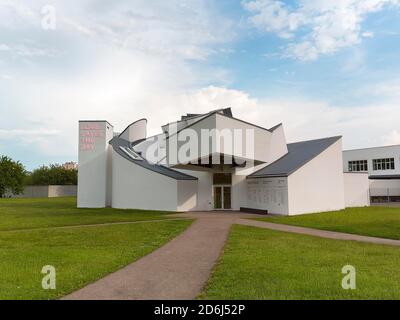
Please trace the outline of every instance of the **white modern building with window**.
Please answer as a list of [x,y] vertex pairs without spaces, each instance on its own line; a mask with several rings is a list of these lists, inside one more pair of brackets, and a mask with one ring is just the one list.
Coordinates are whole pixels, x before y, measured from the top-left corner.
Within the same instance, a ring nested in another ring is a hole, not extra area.
[[282,123],[268,129],[236,118],[229,107],[202,114],[186,114],[176,121],[162,126],[160,134],[147,138],[147,119],[141,119],[132,123],[120,133],[114,132],[113,126],[108,121],[79,121],[79,132],[78,207],[106,207],[180,211],[239,210],[286,215],[293,215],[342,209],[348,206],[369,206],[369,189],[368,174],[343,173],[342,140],[340,136],[291,143],[287,143]]
[[372,202],[383,202],[400,201],[400,145],[394,145],[390,146],[386,146],[349,150],[345,150],[343,153],[343,161],[344,171],[356,173],[365,173],[369,175],[370,185],[370,194]]

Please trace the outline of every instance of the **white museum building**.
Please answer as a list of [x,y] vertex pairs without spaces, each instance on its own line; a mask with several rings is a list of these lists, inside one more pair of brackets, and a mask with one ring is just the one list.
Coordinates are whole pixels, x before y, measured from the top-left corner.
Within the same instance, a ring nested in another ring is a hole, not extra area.
[[338,136],[287,144],[282,123],[268,129],[234,117],[230,108],[213,110],[205,114],[186,114],[177,121],[164,125],[159,135],[147,137],[147,119],[141,119],[132,123],[121,133],[116,133],[108,121],[79,121],[79,132],[78,207],[104,207],[175,211],[239,210],[253,212],[292,215],[337,210],[352,206],[369,206],[369,175],[364,172],[343,172],[342,138]]
[[384,146],[350,150],[345,150],[343,153],[343,161],[344,171],[349,172],[354,172],[364,173],[369,174],[371,202],[400,202],[400,145],[392,145],[390,146]]

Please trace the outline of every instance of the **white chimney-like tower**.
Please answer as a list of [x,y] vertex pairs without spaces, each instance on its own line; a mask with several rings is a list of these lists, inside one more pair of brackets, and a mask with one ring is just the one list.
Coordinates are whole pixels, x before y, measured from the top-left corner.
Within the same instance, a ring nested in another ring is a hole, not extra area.
[[79,137],[78,194],[77,205],[82,208],[86,207],[95,208],[99,208],[111,206],[111,171],[111,149],[109,142],[113,137],[113,126],[106,121],[79,121]]

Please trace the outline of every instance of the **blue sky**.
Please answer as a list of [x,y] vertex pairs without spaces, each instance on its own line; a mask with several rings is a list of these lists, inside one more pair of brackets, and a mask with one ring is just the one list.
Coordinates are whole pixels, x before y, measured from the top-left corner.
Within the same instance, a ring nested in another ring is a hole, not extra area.
[[223,106],[231,106],[236,116],[267,127],[283,121],[288,141],[294,141],[343,134],[344,147],[348,148],[400,143],[400,58],[400,0],[298,0],[286,1],[264,0],[172,0],[166,1],[124,0],[38,1],[0,0],[0,152],[19,160],[30,170],[40,165],[77,159],[77,123],[79,119],[108,119],[119,132],[136,119],[146,117],[149,121],[149,133],[157,133],[161,125],[188,112],[203,112]]

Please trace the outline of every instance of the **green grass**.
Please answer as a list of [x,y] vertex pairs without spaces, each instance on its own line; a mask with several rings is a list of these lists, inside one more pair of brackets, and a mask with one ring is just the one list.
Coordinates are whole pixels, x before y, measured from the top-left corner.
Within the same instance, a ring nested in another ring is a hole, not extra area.
[[283,224],[307,227],[318,229],[334,231],[393,239],[400,239],[400,208],[380,207],[365,207],[361,208],[349,208],[339,211],[310,214],[295,216],[273,216],[257,219],[258,220]]
[[151,220],[167,218],[167,214],[172,212],[136,210],[122,210],[109,208],[99,209],[86,209],[76,208],[76,198],[71,197],[69,198],[12,199],[0,199],[0,230],[7,230],[24,229],[79,225],[95,224],[115,222],[125,222]]
[[[188,220],[174,220],[168,221],[168,212],[136,210],[121,210],[108,208],[102,209],[76,209],[76,198],[45,199],[0,199],[0,299],[51,299],[58,298],[102,277],[144,256],[162,245],[184,230],[192,222]],[[44,265],[51,265],[56,268],[57,290],[43,290],[41,284],[43,275],[41,271]],[[91,224],[160,220],[165,219],[165,221],[123,225],[110,225],[84,226]],[[84,225],[78,228],[71,226]],[[66,227],[61,229],[50,227]]]
[[[231,231],[224,253],[214,271],[204,291],[199,298],[216,299],[400,299],[400,274],[397,269],[400,264],[400,248],[396,247],[326,239],[303,235],[293,234],[252,227],[234,225]],[[356,290],[343,290],[341,284],[343,275],[341,271],[342,267],[349,264],[356,268]]]
[[[146,255],[171,239],[184,230],[192,222],[188,220],[165,220],[167,221],[135,224],[58,229],[0,232],[0,299],[51,299],[58,298],[102,277]],[[42,277],[41,270],[44,265],[53,265],[56,269],[56,290],[43,290],[41,286]],[[100,221],[93,216],[92,221]],[[57,210],[52,213],[58,215]],[[32,216],[27,216],[28,221]],[[99,216],[103,212],[98,212]]]

